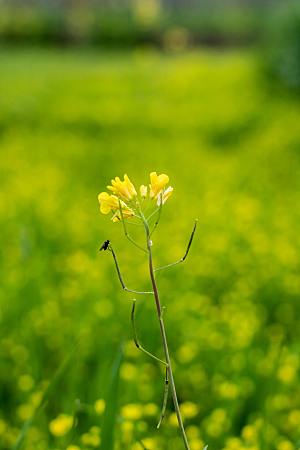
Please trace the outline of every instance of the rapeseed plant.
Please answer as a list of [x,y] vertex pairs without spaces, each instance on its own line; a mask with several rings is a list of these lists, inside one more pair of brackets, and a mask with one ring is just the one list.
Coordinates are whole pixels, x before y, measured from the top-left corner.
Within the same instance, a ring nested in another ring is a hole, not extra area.
[[[140,344],[137,334],[135,323],[135,315],[136,299],[133,300],[131,319],[133,330],[133,337],[136,347],[165,367],[165,387],[162,408],[157,428],[159,428],[164,418],[169,392],[169,385],[171,391],[176,417],[180,430],[185,449],[191,450],[188,441],[183,422],[183,417],[179,405],[172,368],[163,316],[163,310],[154,272],[174,266],[184,261],[188,255],[196,230],[197,222],[196,220],[184,256],[176,262],[155,269],[152,254],[153,243],[152,236],[159,223],[162,207],[171,196],[174,188],[168,186],[169,180],[168,175],[151,172],[149,186],[141,185],[138,191],[125,173],[123,182],[118,176],[106,188],[113,193],[101,192],[98,196],[100,207],[100,212],[104,214],[111,214],[112,222],[122,222],[124,233],[131,243],[147,254],[152,291],[138,291],[127,288],[122,277],[116,254],[110,241],[106,240],[99,250],[108,250],[112,254],[121,286],[125,291],[137,294],[150,294],[154,297],[159,324],[165,359],[162,360],[151,353]],[[139,220],[144,228],[146,239],[146,245],[139,244],[130,236],[127,230],[126,221],[135,219]],[[142,406],[133,404],[124,406],[122,414],[125,419],[136,420],[142,416]],[[184,416],[192,417],[196,415],[198,411],[197,405],[190,403],[183,403]],[[150,205],[150,214],[146,215]]]

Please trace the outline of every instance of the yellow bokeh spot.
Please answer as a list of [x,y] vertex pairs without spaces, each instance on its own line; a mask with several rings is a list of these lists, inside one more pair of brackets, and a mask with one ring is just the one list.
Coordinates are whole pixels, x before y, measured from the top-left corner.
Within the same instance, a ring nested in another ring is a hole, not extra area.
[[121,415],[122,415],[124,419],[133,420],[138,420],[142,417],[143,413],[143,406],[139,404],[128,404],[124,406],[123,406],[121,410]]
[[98,447],[100,444],[101,440],[99,435],[98,434],[90,433],[85,433],[81,436],[81,440],[84,445],[94,447]]
[[157,441],[153,438],[148,437],[143,439],[143,443],[147,449],[152,450],[157,449]]
[[186,433],[188,437],[188,438],[193,439],[197,439],[199,436],[199,428],[197,426],[193,425],[186,427]]
[[199,412],[199,408],[195,403],[189,402],[185,402],[180,405],[180,409],[183,416],[188,419],[191,418],[195,417],[198,413]]
[[276,450],[295,450],[295,446],[288,440],[283,440],[279,442],[276,448],[278,449]]
[[89,431],[91,434],[100,434],[101,432],[101,431],[100,427],[96,426],[92,426]]
[[198,349],[196,345],[186,344],[180,347],[177,353],[178,358],[181,363],[188,363],[192,361],[194,359],[198,352]]
[[191,440],[190,445],[190,449],[193,450],[203,450],[205,446],[204,441],[201,441],[203,440],[196,438],[198,439],[195,439]]
[[122,421],[121,428],[124,433],[132,432],[134,427],[133,423],[131,421],[125,420],[123,423]]
[[131,442],[133,434],[134,426],[133,422],[129,421],[130,420],[126,420],[121,423],[121,427],[122,437],[123,441],[127,443]]
[[233,400],[233,399],[237,398],[239,390],[237,386],[233,383],[229,382],[223,382],[225,383],[221,383],[218,388],[219,393],[222,398],[227,399]]
[[35,409],[33,405],[29,404],[21,404],[17,409],[17,414],[19,418],[23,421],[25,421],[31,417],[32,417],[33,414]]
[[7,427],[6,422],[5,424],[4,420],[0,419],[0,436],[4,433]]
[[290,412],[288,416],[288,421],[291,426],[296,427],[300,428],[300,410],[297,409]]
[[145,405],[144,406],[144,414],[147,416],[155,416],[159,413],[159,409],[157,405],[154,403],[149,403]]
[[94,405],[95,410],[98,415],[102,415],[105,409],[105,403],[104,399],[100,399],[96,400],[96,401]]
[[68,415],[62,414],[59,415],[59,416],[52,420],[49,424],[49,429],[52,435],[59,437],[63,436],[69,432],[72,427],[73,423],[73,417]]
[[121,367],[120,374],[121,378],[127,381],[129,381],[135,379],[137,373],[137,369],[136,368],[133,364],[127,363],[123,363]]
[[292,382],[295,377],[296,373],[296,368],[292,365],[284,365],[278,369],[278,377],[283,383],[288,384]]
[[81,450],[79,446],[75,445],[70,445],[65,449],[68,450]]
[[242,430],[242,437],[247,441],[251,441],[255,440],[255,439],[257,435],[255,427],[254,427],[250,425],[246,425]]
[[18,386],[20,390],[24,391],[28,391],[33,388],[34,382],[33,378],[29,375],[24,374],[26,375],[21,375],[18,380]]
[[170,425],[175,427],[179,425],[178,424],[176,413],[171,413],[168,420]]
[[227,438],[226,445],[226,450],[241,450],[242,448],[242,443],[240,439],[236,437],[232,437],[228,439]]

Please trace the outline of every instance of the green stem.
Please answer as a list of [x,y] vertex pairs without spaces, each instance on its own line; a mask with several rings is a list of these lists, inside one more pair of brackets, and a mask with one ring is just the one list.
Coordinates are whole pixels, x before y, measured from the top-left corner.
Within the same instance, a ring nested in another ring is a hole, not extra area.
[[133,339],[135,344],[137,348],[158,362],[162,364],[167,367],[167,363],[154,355],[145,349],[140,343],[138,339],[137,332],[135,324],[135,307],[136,301],[137,300],[133,299],[133,302],[131,314],[131,319],[133,334]]
[[178,401],[175,383],[172,369],[168,345],[164,322],[162,315],[162,309],[158,290],[155,277],[154,270],[152,252],[152,242],[150,238],[150,233],[148,224],[145,218],[142,216],[145,228],[147,240],[148,257],[149,265],[149,270],[157,312],[164,351],[168,370],[169,379],[169,383],[175,410],[180,430],[184,444],[186,450],[190,450],[190,449],[185,431],[181,414]]

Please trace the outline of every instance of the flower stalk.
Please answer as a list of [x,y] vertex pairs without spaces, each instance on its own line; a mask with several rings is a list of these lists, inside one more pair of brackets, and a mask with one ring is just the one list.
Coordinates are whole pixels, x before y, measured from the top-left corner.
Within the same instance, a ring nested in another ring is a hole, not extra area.
[[174,406],[179,426],[184,444],[186,450],[190,450],[190,449],[185,431],[183,421],[180,410],[177,395],[175,383],[172,368],[167,339],[165,327],[163,317],[161,304],[159,294],[155,277],[153,261],[152,250],[152,245],[153,245],[150,234],[148,223],[144,220],[144,224],[146,233],[147,241],[148,256],[149,270],[150,276],[156,307],[159,323],[161,336],[164,350],[165,357],[167,365],[168,377],[168,381],[170,388]]
[[[144,252],[148,255],[148,267],[152,291],[139,291],[127,288],[123,280],[117,258],[110,241],[105,241],[100,250],[109,250],[113,257],[118,277],[123,290],[138,294],[151,294],[154,298],[164,353],[165,361],[157,357],[144,348],[138,340],[135,323],[135,304],[136,300],[134,298],[131,314],[131,319],[133,331],[133,339],[137,348],[147,355],[153,358],[155,361],[164,365],[166,370],[164,395],[161,413],[157,427],[159,428],[164,418],[168,398],[169,390],[170,389],[174,407],[183,443],[186,450],[190,450],[178,401],[168,344],[163,315],[164,308],[162,306],[155,276],[156,271],[168,268],[176,265],[185,261],[187,257],[195,235],[197,224],[196,220],[189,239],[187,247],[183,257],[173,263],[154,269],[152,246],[153,248],[152,236],[157,227],[161,217],[162,207],[172,194],[173,188],[170,186],[166,188],[170,178],[166,174],[157,175],[155,171],[150,174],[150,183],[149,187],[142,185],[139,190],[141,196],[138,197],[137,191],[126,174],[123,182],[117,176],[112,182],[112,186],[107,187],[114,194],[101,193],[98,197],[100,204],[100,211],[104,214],[112,213],[112,222],[122,222],[123,230],[126,238],[140,250]],[[146,248],[136,242],[128,233],[125,221],[134,219],[134,218],[142,222],[145,231],[146,239]],[[147,201],[154,202],[154,211],[146,218],[144,212],[144,206]],[[156,219],[150,231],[150,220],[156,216]]]

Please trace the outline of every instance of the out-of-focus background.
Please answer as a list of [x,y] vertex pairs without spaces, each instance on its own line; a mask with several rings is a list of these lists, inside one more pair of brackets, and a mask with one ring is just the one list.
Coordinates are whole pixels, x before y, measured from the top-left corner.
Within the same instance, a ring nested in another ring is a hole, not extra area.
[[[106,238],[113,242],[127,285],[134,289],[148,288],[146,258],[122,236],[122,227],[100,214],[96,195],[115,177],[127,173],[135,184],[147,184],[150,171],[168,174],[175,193],[164,208],[160,226],[154,237],[154,256],[158,266],[176,260],[183,254],[195,216],[199,219],[198,231],[186,263],[160,273],[158,279],[180,401],[192,450],[202,450],[207,443],[210,450],[297,450],[300,444],[299,319],[300,173],[300,2],[268,0],[173,0],[91,1],[4,0],[0,1],[0,114],[1,188],[0,385],[0,449],[45,450],[182,449],[171,401],[161,431],[156,430],[164,386],[164,370],[137,350],[131,340],[130,313],[132,296],[121,291],[110,254],[97,250]],[[153,301],[146,296],[137,302],[137,328],[143,345],[158,356],[163,356]],[[130,231],[141,240],[138,227]]]

